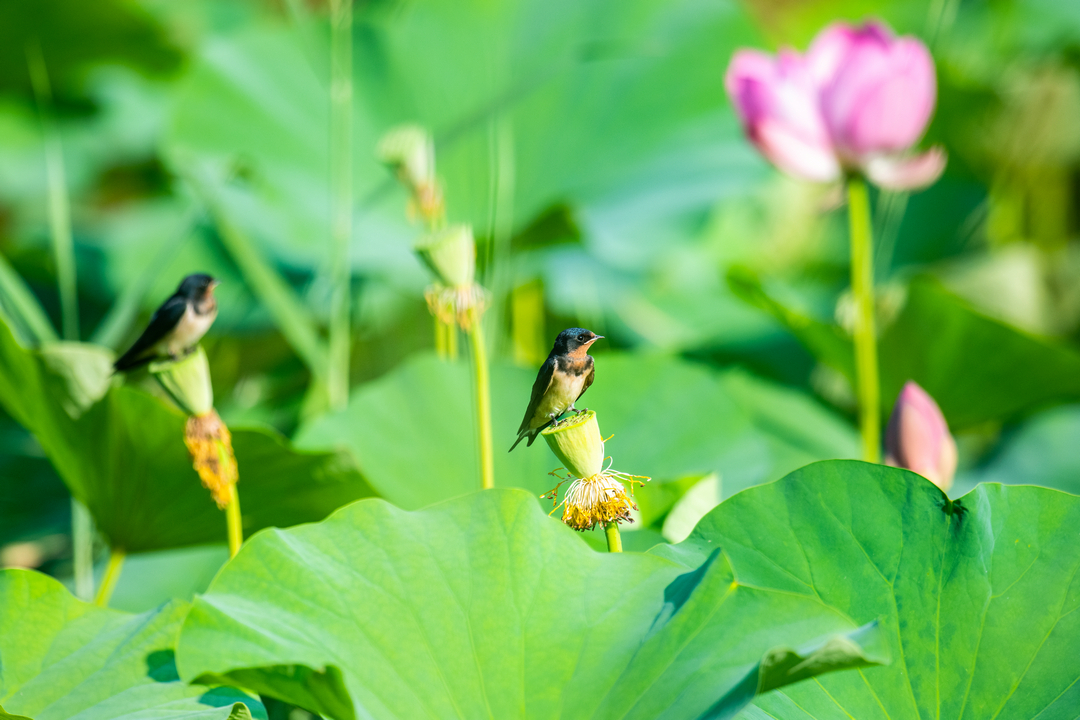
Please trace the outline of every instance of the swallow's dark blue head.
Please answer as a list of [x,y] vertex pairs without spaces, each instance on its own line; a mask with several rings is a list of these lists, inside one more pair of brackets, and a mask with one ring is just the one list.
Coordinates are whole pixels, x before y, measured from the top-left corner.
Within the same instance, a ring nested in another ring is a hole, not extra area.
[[181,283],[176,293],[188,300],[197,300],[201,298],[219,282],[208,274],[190,274]]
[[556,339],[553,351],[557,354],[572,354],[586,351],[591,344],[597,340],[604,338],[589,330],[581,328],[570,328],[561,332]]

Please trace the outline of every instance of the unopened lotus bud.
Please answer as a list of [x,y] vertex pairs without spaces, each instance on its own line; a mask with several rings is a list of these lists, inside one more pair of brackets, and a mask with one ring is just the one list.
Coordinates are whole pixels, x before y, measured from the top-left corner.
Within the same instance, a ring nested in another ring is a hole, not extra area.
[[577,478],[588,478],[603,472],[604,444],[600,434],[595,412],[590,410],[573,417],[562,423],[550,426],[541,433],[548,445],[569,473]]
[[425,129],[416,125],[404,125],[390,130],[381,140],[377,148],[377,154],[380,160],[394,169],[400,181],[408,187],[412,194],[411,212],[415,212],[431,224],[442,220],[444,213],[443,197],[435,173],[435,155],[433,139]]
[[476,263],[476,247],[471,227],[464,225],[454,225],[440,231],[430,233],[420,238],[414,248],[421,259],[443,284],[456,288],[470,287],[474,282]]
[[431,135],[422,126],[409,124],[392,128],[379,141],[376,152],[380,161],[393,168],[403,182],[414,189],[434,184],[435,178],[435,160],[434,145]]
[[886,451],[886,464],[907,469],[921,474],[944,491],[951,487],[957,464],[957,448],[944,417],[935,401],[916,383],[909,381],[905,385],[898,397],[888,424],[885,441]]
[[204,487],[208,489],[219,508],[224,509],[232,499],[233,487],[238,479],[238,468],[231,442],[231,434],[215,410],[211,409],[206,413],[189,417],[185,427],[185,443],[192,457],[194,468],[198,473]]
[[149,367],[149,371],[170,396],[187,415],[202,415],[213,410],[213,393],[207,356],[200,345],[195,350],[180,360],[172,360],[153,362]]

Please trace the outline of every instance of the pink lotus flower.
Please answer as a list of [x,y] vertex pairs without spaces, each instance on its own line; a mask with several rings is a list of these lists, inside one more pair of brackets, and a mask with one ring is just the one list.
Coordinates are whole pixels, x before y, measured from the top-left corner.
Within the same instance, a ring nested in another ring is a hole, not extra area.
[[924,476],[944,491],[951,487],[957,464],[957,450],[955,442],[949,431],[945,420],[936,402],[916,383],[909,381],[904,386],[896,402],[886,430],[886,464],[911,470]]
[[725,86],[749,138],[772,163],[789,174],[809,180],[829,182],[841,179],[845,173],[861,173],[881,187],[902,190],[923,187],[938,179],[947,161],[943,150],[937,147],[917,156],[911,153],[912,146],[922,137],[936,103],[936,81],[933,62],[927,48],[914,37],[896,37],[887,26],[872,21],[857,29],[842,23],[829,26],[818,35],[805,55],[783,48],[776,57],[754,50],[737,50],[725,76]]

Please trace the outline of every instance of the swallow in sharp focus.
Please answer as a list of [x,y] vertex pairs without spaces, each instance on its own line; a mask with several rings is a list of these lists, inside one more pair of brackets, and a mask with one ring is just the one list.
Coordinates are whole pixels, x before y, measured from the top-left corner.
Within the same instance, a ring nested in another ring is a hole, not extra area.
[[571,328],[561,332],[556,339],[554,347],[540,369],[533,387],[529,404],[511,451],[527,436],[529,447],[541,431],[556,421],[564,412],[576,410],[574,404],[592,384],[595,376],[593,357],[586,354],[591,344],[604,337],[582,328]]
[[207,274],[191,274],[184,279],[175,293],[164,302],[154,313],[146,329],[129,350],[114,363],[115,372],[128,371],[149,362],[166,357],[176,359],[191,351],[198,343],[210,327],[217,315],[217,301],[212,292],[219,282]]

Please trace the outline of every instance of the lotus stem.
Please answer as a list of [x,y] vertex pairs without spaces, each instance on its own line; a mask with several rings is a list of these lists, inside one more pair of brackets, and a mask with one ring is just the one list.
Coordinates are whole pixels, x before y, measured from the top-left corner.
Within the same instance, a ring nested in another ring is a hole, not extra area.
[[93,520],[88,509],[78,500],[73,497],[71,501],[72,522],[73,571],[76,596],[85,601],[90,601],[94,596],[93,553]]
[[[482,328],[482,316],[480,310],[474,307],[470,311],[471,322],[469,327],[477,397],[477,416],[482,489],[494,488],[493,441],[491,419],[490,392],[490,381],[487,357]],[[451,334],[455,333],[457,329],[451,326]]]
[[94,600],[95,604],[101,607],[107,607],[119,578],[126,556],[126,552],[122,549],[113,547],[110,552],[107,568],[100,587]]
[[858,177],[850,177],[848,182],[851,258],[851,283],[856,309],[854,331],[855,369],[860,425],[864,460],[876,463],[880,461],[880,393],[875,325],[873,266],[873,243],[869,197],[865,181]]
[[227,528],[230,559],[236,556],[242,546],[243,540],[242,518],[237,486],[231,485],[231,495],[226,510]]
[[454,322],[446,323],[446,358],[451,361],[456,361],[458,356],[458,333],[456,324]]
[[622,546],[620,533],[618,529],[618,522],[612,521],[604,524],[605,533],[609,552],[622,552]]
[[353,168],[352,163],[352,114],[353,92],[352,67],[352,33],[353,17],[352,0],[331,0],[331,81],[330,85],[331,125],[332,265],[332,281],[333,293],[330,316],[327,391],[330,408],[341,409],[348,405],[351,325],[350,320],[351,291],[350,252],[352,229]]

